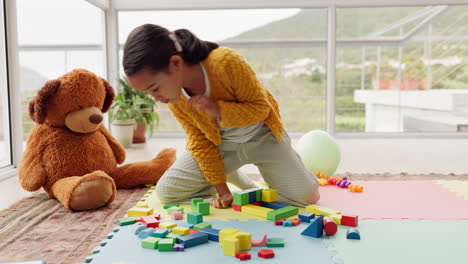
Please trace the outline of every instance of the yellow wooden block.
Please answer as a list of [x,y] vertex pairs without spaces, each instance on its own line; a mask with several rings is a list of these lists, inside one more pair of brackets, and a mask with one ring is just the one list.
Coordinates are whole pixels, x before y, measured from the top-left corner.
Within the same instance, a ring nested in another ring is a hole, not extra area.
[[239,250],[250,250],[251,248],[251,233],[245,232],[238,232],[234,234],[231,236],[239,240]]
[[321,215],[330,216],[334,214],[339,215],[342,213],[338,211],[337,211],[327,208],[321,207],[319,207],[315,209],[315,214],[317,215]]
[[251,204],[249,204],[241,207],[241,212],[257,216],[266,218],[268,212],[273,211],[273,209],[259,206]]
[[177,233],[184,235],[186,235],[190,234],[190,229],[186,227],[179,226],[172,228],[172,232]]
[[159,228],[172,229],[178,226],[177,225],[177,224],[170,222],[164,222],[166,223],[161,223],[159,224]]
[[277,190],[273,189],[266,189],[262,190],[262,201],[267,202],[276,202],[277,200]]
[[315,209],[319,207],[318,205],[312,204],[313,205],[309,205],[305,207],[305,211],[310,212],[315,214]]
[[135,206],[135,207],[148,208],[148,203],[145,201],[139,201]]
[[225,228],[220,231],[218,235],[219,235],[219,244],[222,248],[223,247],[224,239],[226,239],[230,237],[234,234],[240,231],[237,230],[232,228]]
[[133,207],[134,208],[130,208],[127,212],[127,216],[131,217],[144,216],[149,215],[153,213],[153,209],[151,208]]
[[240,244],[239,239],[232,237],[228,238],[225,238],[223,242],[224,242],[223,251],[224,255],[235,257],[238,252],[239,254],[240,248]]
[[334,221],[337,225],[341,225],[341,223],[342,215],[341,215],[334,214],[330,216]]

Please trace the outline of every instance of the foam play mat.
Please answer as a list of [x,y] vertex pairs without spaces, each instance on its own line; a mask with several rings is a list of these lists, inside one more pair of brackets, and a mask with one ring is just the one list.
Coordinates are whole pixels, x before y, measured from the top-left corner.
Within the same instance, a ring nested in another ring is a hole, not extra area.
[[[210,208],[210,215],[203,216],[203,222],[210,224],[215,229],[233,228],[242,232],[250,232],[252,240],[258,240],[265,232],[268,238],[281,238],[284,242],[284,247],[253,247],[247,251],[252,257],[246,262],[257,263],[333,263],[337,264],[414,263],[465,263],[468,246],[468,204],[466,183],[458,181],[364,181],[355,183],[363,185],[365,189],[362,193],[354,193],[336,186],[320,186],[321,199],[318,205],[348,214],[359,215],[359,223],[357,227],[361,236],[360,240],[346,239],[346,231],[352,227],[338,225],[338,231],[335,235],[316,238],[300,234],[310,225],[304,222],[296,226],[276,226],[273,222],[264,218],[243,213],[231,209],[220,209]],[[143,229],[141,222],[128,225],[115,227],[113,232],[108,235],[83,262],[90,263],[117,263],[121,264],[140,263],[240,263],[240,259],[223,254],[223,249],[218,242],[211,241],[179,251],[163,252],[156,249],[142,248],[142,239],[135,233]],[[180,226],[187,226],[186,213],[191,212],[191,204],[179,204],[184,210],[184,220],[172,220],[156,197],[154,187],[138,203],[145,204],[156,213],[161,214],[160,223],[172,222]],[[265,259],[258,256],[258,252],[265,249],[274,250],[274,258]]]

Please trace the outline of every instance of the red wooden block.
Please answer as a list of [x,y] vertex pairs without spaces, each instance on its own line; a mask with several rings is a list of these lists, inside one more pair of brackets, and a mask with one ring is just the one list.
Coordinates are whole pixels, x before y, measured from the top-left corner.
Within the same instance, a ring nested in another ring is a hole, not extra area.
[[269,249],[263,249],[259,251],[258,254],[259,257],[267,259],[268,258],[273,258],[274,256],[274,251]]
[[356,227],[358,224],[358,216],[351,215],[347,215],[343,214],[342,217],[341,221],[341,225],[353,227]]
[[148,216],[151,216],[157,219],[158,220],[160,220],[160,214],[155,213]]
[[336,224],[333,219],[329,218],[330,217],[325,217],[323,220],[323,224],[325,233],[329,236],[336,234],[337,230],[338,229]]
[[235,205],[233,204],[232,206],[235,211],[237,211],[241,212],[241,206],[239,205]]
[[237,253],[236,256],[236,258],[239,258],[241,260],[247,260],[251,259],[251,255],[247,252],[240,252],[242,253]]
[[261,201],[256,201],[258,202],[251,203],[254,205],[261,206]]
[[189,233],[190,231],[190,234],[193,234],[199,232],[199,230],[194,229],[190,229]]
[[155,228],[159,227],[159,222],[156,218],[151,215],[147,216],[142,216],[141,218],[141,222],[148,228],[153,227],[151,228]]
[[294,227],[295,226],[296,226],[300,224],[302,220],[298,218],[294,218],[292,219],[291,220],[291,221]]
[[278,226],[282,226],[282,224],[285,219],[282,219],[274,221],[274,225]]

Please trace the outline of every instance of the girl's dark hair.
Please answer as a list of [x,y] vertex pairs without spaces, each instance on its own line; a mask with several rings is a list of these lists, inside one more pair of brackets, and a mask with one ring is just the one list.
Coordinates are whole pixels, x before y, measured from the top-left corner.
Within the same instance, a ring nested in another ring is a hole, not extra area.
[[180,55],[187,64],[196,64],[205,59],[211,51],[219,46],[215,43],[201,40],[187,29],[181,29],[174,31],[178,41],[182,47],[182,51],[178,52],[174,43],[169,37],[170,31],[163,27],[151,24],[145,24],[132,30],[127,39],[124,46],[123,59],[123,67],[126,75],[130,76],[147,67],[155,71],[163,71],[167,70],[171,56],[176,55]]

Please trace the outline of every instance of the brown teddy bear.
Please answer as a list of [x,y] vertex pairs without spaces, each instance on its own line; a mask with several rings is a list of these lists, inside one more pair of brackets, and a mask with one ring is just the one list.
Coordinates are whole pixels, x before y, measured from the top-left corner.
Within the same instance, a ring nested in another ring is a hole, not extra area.
[[145,184],[155,183],[172,164],[176,157],[174,149],[164,149],[156,157],[149,161],[133,163],[122,166],[117,166],[125,161],[125,150],[112,136],[102,123],[103,117],[102,113],[108,111],[115,96],[114,91],[107,81],[84,69],[77,69],[58,78],[47,82],[29,104],[29,115],[36,123],[29,136],[26,148],[19,166],[19,177],[22,187],[28,191],[35,191],[43,187],[50,197],[59,199],[65,207],[74,210],[86,210],[108,205],[113,201],[116,193],[116,188],[131,188]]

